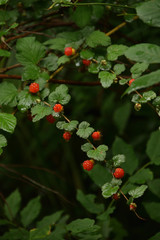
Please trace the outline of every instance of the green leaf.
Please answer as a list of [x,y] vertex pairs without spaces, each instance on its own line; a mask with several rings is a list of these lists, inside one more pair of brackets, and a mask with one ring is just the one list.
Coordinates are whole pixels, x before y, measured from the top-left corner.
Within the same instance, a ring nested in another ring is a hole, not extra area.
[[45,55],[45,48],[42,44],[35,40],[35,37],[25,37],[27,38],[22,38],[17,40],[16,49],[17,47],[18,54],[16,56],[17,60],[23,65],[33,64],[37,64]]
[[31,105],[36,103],[37,96],[31,95],[28,90],[22,90],[18,95],[19,102],[18,105],[22,106],[28,109],[32,106]]
[[9,0],[0,0],[0,5],[6,4],[8,1]]
[[105,71],[101,71],[98,76],[100,79],[100,81],[102,85],[102,87],[106,88],[110,87],[113,82],[113,81],[116,77],[116,74]]
[[48,98],[48,96],[50,93],[50,89],[48,88],[46,88],[41,91],[41,97],[43,101],[47,96]]
[[0,84],[0,105],[8,105],[12,107],[16,106],[17,102],[16,99],[18,92],[17,88],[11,83],[7,82],[4,82]]
[[123,95],[125,94],[129,94],[134,91],[140,89],[148,87],[160,82],[159,78],[160,74],[160,70],[159,70],[152,72],[148,74],[142,76],[134,80],[129,88],[127,88],[127,89]]
[[114,212],[115,208],[114,206],[112,207],[107,208],[107,210],[106,210],[101,214],[97,216],[97,219],[101,221],[111,220],[109,218],[111,213],[112,214]]
[[117,137],[116,138],[113,144],[112,149],[114,155],[120,154],[124,154],[125,155],[125,159],[126,159],[125,163],[122,163],[121,167],[123,168],[125,172],[130,174],[130,176],[134,172],[138,165],[138,160],[131,145],[128,144],[121,139],[122,138]]
[[77,197],[76,195],[77,200],[81,203],[84,208],[87,208],[85,209],[91,213],[98,214],[100,214],[103,210],[104,212],[104,206],[103,204],[99,204],[95,203],[95,200],[96,196],[92,194],[85,195],[82,191],[78,189],[77,192]]
[[68,231],[70,231],[74,234],[76,234],[87,230],[91,228],[91,226],[92,228],[95,222],[94,220],[87,218],[83,218],[85,219],[78,219],[71,222],[71,223],[66,226]]
[[89,127],[90,125],[88,122],[84,121],[80,123],[78,127],[78,131],[75,133],[80,137],[86,139],[91,135],[94,130],[93,128]]
[[62,64],[66,64],[65,63],[70,61],[70,58],[65,55],[63,56],[60,57],[60,59],[59,57],[57,62],[58,66]]
[[118,129],[119,134],[122,134],[124,131],[127,125],[129,118],[131,114],[132,106],[130,103],[131,102],[125,102],[119,106],[114,112],[113,119],[115,124]]
[[4,210],[5,214],[8,218],[9,220],[13,220],[16,216],[20,208],[21,201],[21,197],[20,193],[18,189],[15,190],[15,191],[11,193],[9,197],[6,198],[7,206],[5,203]]
[[65,129],[62,127],[67,123],[64,121],[59,121],[56,123],[56,127],[61,130]]
[[160,238],[160,232],[150,238],[148,239],[151,240],[159,240]]
[[141,62],[143,63],[137,63],[132,66],[130,70],[130,71],[132,74],[132,78],[136,78],[140,76],[144,71],[148,69],[149,64],[145,62]]
[[85,49],[87,50],[82,50],[80,53],[80,57],[83,59],[91,60],[94,56],[94,54],[91,50]]
[[63,129],[66,131],[71,131],[75,130],[78,124],[78,121],[74,120],[73,120],[68,123],[64,122],[66,121],[61,121],[57,122],[56,127],[62,130]]
[[22,80],[24,81],[29,80],[36,80],[40,75],[40,68],[35,65],[31,64],[29,64],[25,66],[24,71],[22,76]]
[[7,231],[1,238],[0,236],[0,240],[27,240],[29,239],[29,235],[28,231],[22,228],[20,229],[10,229],[8,233]]
[[130,47],[125,51],[125,56],[131,60],[139,62],[154,63],[160,63],[160,46],[154,44],[146,43],[140,43],[142,44],[137,44]]
[[89,143],[86,143],[81,146],[81,150],[85,152],[89,152],[88,151],[93,149],[93,145]]
[[123,64],[118,64],[114,65],[114,68],[113,69],[116,75],[118,75],[125,71],[125,65]]
[[7,141],[5,137],[1,134],[0,135],[0,149],[3,147],[7,146]]
[[118,185],[119,187],[122,183],[122,181],[123,180],[119,179],[112,178],[111,182],[110,183],[112,186],[113,187]]
[[143,97],[139,99],[139,103],[145,103],[154,99],[155,97],[156,99],[156,93],[155,92],[151,90],[152,91],[148,91],[143,93]]
[[0,56],[3,57],[10,57],[11,53],[10,52],[6,50],[0,49]]
[[17,121],[14,115],[6,113],[0,113],[0,129],[1,129],[10,133],[13,133],[16,125]]
[[108,169],[107,169],[101,165],[99,164],[95,164],[94,169],[93,167],[92,171],[88,171],[87,173],[94,183],[100,187],[106,183],[107,181],[111,181],[112,177],[112,176]]
[[108,183],[105,183],[102,187],[102,196],[105,198],[109,198],[110,197],[118,191],[119,187],[120,186],[114,186],[113,188],[112,184],[107,182]]
[[141,185],[140,187],[135,188],[135,189],[128,192],[128,194],[134,198],[138,198],[142,196],[147,188],[149,187],[145,185]]
[[30,230],[29,239],[30,240],[40,240],[45,239],[43,240],[47,239],[48,236],[50,231],[50,226],[44,226],[46,227],[42,227],[38,229],[35,228]]
[[160,9],[159,0],[156,0],[152,1],[148,1],[143,3],[139,6],[136,7],[137,14],[139,17],[143,22],[148,24],[152,26],[159,27],[160,27]]
[[115,218],[112,217],[110,220],[110,225],[111,223],[110,227],[111,225],[113,229],[112,231],[114,236],[113,239],[116,240],[122,240],[128,237],[128,233],[126,229],[124,227],[122,223]]
[[55,54],[52,53],[50,54],[45,58],[43,60],[43,66],[49,70],[50,71],[55,71],[58,67],[58,62],[57,64],[58,58]]
[[148,140],[147,144],[147,148],[146,150],[147,154],[149,157],[152,163],[156,165],[160,165],[160,150],[159,146],[160,142],[160,131],[159,130],[152,132],[152,133],[149,140]]
[[160,223],[160,203],[158,202],[147,202],[143,203],[145,209],[148,214],[152,220],[156,221],[156,222]]
[[90,150],[87,152],[87,156],[92,159],[99,160],[97,161],[102,161],[104,160],[106,156],[106,152],[108,149],[109,148],[105,145],[101,145],[99,146],[95,149],[94,150]]
[[99,31],[95,31],[90,34],[86,40],[87,45],[93,48],[94,48],[100,45],[103,46],[107,46],[111,44],[111,42],[110,37],[106,36],[106,34],[98,30]]
[[45,105],[39,104],[37,104],[37,105],[31,108],[31,112],[33,117],[34,115],[33,122],[35,122],[41,119],[46,116],[51,114],[52,112],[52,108]]
[[123,154],[119,154],[117,155],[112,158],[114,167],[118,167],[123,163],[125,162],[125,156]]
[[64,84],[63,84],[59,86],[50,94],[48,100],[49,98],[49,103],[52,104],[56,104],[57,102],[63,105],[67,104],[70,101],[71,97],[68,93],[68,87]]
[[118,57],[122,55],[124,55],[125,51],[129,48],[126,46],[121,44],[119,45],[114,44],[114,45],[109,46],[107,49],[107,56],[108,60],[113,61],[117,60]]
[[148,167],[147,169],[143,169],[139,171],[129,178],[129,181],[132,183],[143,184],[147,182],[148,182],[148,181],[153,179],[153,173]]
[[57,212],[49,216],[45,216],[42,220],[37,223],[37,228],[42,228],[46,226],[52,225],[56,225],[55,224],[60,218],[63,212],[64,211],[57,211]]
[[159,108],[160,104],[160,96],[159,96],[157,97],[156,97],[152,103],[153,105]]
[[89,6],[78,6],[74,12],[73,11],[72,17],[77,26],[82,28],[89,24],[91,20],[91,13],[92,15],[91,7]]
[[99,72],[100,68],[100,64],[95,63],[91,63],[88,68],[88,72],[95,74],[97,74]]
[[128,79],[121,79],[119,82],[120,85],[124,85],[130,80]]
[[160,179],[154,179],[148,183],[150,191],[160,198]]
[[61,38],[54,38],[56,39],[52,39],[45,41],[47,42],[44,42],[45,45],[49,45],[49,48],[54,50],[58,50],[64,52],[65,47],[68,42],[67,39]]
[[20,216],[21,214],[21,220],[22,224],[26,227],[34,221],[32,220],[35,220],[39,214],[41,209],[40,197],[39,196],[35,198],[30,201],[25,208],[21,211]]

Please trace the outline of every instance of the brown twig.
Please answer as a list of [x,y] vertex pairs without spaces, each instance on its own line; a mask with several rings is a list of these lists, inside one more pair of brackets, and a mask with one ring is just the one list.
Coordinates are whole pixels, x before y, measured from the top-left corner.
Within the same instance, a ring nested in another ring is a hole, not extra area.
[[4,73],[12,69],[16,68],[21,67],[21,64],[17,64],[4,68],[0,69],[0,73]]
[[61,198],[65,201],[71,204],[72,206],[73,204],[61,194],[58,192],[50,188],[45,186],[42,184],[41,184],[27,176],[23,174],[21,174],[18,172],[10,168],[9,168],[4,164],[0,164],[0,168],[1,167],[7,170],[8,171],[13,173],[19,176],[23,179],[24,179],[36,186],[40,188],[41,189],[51,192],[55,194]]

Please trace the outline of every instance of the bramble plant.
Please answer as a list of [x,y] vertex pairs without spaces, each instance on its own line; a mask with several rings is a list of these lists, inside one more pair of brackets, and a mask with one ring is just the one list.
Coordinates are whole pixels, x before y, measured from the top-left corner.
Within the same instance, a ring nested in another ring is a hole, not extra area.
[[160,181],[159,177],[160,165],[160,132],[159,128],[160,106],[160,94],[159,90],[160,78],[159,64],[160,60],[159,32],[160,22],[160,0],[141,1],[137,0],[108,1],[98,0],[91,2],[87,0],[31,0],[27,1],[9,0],[0,0],[0,126],[0,152],[1,156],[0,171],[2,189],[0,193],[1,201],[0,240],[50,240],[73,239],[88,240],[120,240],[140,238],[144,240],[160,240],[159,228],[160,218]]

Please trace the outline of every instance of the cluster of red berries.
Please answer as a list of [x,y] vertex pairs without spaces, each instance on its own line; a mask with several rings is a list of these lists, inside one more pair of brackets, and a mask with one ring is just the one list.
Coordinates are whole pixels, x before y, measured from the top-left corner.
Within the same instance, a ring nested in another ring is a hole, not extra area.
[[70,56],[75,55],[76,51],[74,48],[70,47],[66,47],[64,51],[64,53],[66,56]]
[[129,86],[130,86],[135,79],[131,79],[129,82]]
[[93,132],[91,136],[92,136],[92,139],[96,141],[100,140],[102,135],[101,135],[100,131],[97,131]]
[[39,84],[34,82],[35,83],[31,83],[29,87],[29,92],[34,93],[40,92],[39,91]]
[[113,174],[116,179],[120,179],[124,177],[124,170],[121,168],[116,168]]
[[84,170],[90,171],[91,169],[92,171],[92,169],[94,165],[94,160],[85,160],[82,165]]
[[63,110],[63,106],[60,104],[55,104],[53,108],[53,110],[57,113],[64,111]]
[[91,61],[86,59],[83,59],[82,62],[85,66],[89,66],[91,63]]
[[71,137],[71,133],[67,131],[65,132],[64,132],[63,136],[64,140],[68,142],[69,141]]
[[50,114],[51,115],[46,116],[47,121],[52,124],[53,123],[57,120]]

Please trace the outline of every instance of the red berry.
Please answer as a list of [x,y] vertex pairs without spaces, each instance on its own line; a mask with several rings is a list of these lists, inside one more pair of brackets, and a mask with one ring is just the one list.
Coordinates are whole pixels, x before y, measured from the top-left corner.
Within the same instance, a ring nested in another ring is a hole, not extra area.
[[88,171],[89,171],[93,168],[94,164],[94,161],[92,160],[87,160],[82,163],[84,164],[82,164],[84,169]]
[[50,114],[51,115],[46,116],[47,121],[50,123],[54,123],[55,122],[55,118]]
[[114,173],[113,174],[115,178],[120,179],[124,177],[124,170],[121,168],[116,168]]
[[131,203],[130,206],[129,206],[131,211],[134,211],[137,207],[138,206],[134,203]]
[[29,87],[29,91],[32,93],[37,93],[39,90],[39,84],[37,83],[31,83]]
[[86,59],[83,59],[82,61],[84,65],[89,66],[91,63],[91,61]]
[[66,141],[69,141],[71,137],[71,133],[69,132],[64,132],[63,137]]
[[70,56],[75,54],[75,49],[71,47],[66,47],[64,52],[66,56]]
[[129,86],[130,86],[135,79],[131,79],[129,82]]
[[98,131],[96,131],[92,133],[92,136],[93,140],[97,141],[101,139],[101,133]]
[[55,112],[59,112],[63,111],[63,106],[60,104],[55,104],[55,107],[54,105],[53,109]]
[[120,198],[120,194],[118,193],[114,194],[113,194],[112,198],[115,200],[118,200]]

